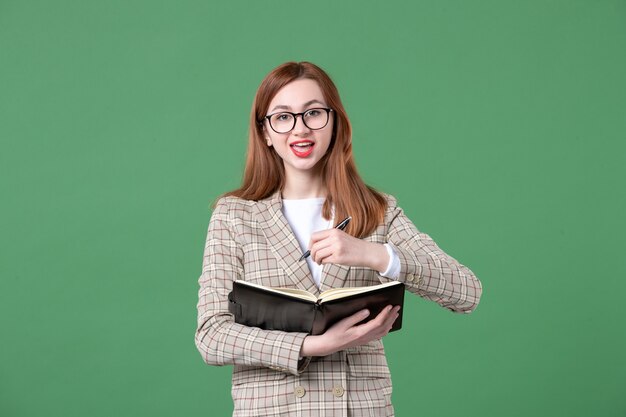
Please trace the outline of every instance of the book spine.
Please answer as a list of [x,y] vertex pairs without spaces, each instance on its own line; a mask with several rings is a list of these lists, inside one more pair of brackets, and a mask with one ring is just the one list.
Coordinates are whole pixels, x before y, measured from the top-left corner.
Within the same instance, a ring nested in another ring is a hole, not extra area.
[[311,335],[316,335],[320,334],[324,332],[324,321],[322,315],[322,307],[319,300],[314,303],[314,315],[313,322],[311,330]]

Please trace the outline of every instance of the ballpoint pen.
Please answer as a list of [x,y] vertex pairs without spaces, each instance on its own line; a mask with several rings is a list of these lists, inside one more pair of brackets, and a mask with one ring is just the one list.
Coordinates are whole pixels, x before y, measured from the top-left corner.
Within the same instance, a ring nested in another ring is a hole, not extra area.
[[[335,226],[335,229],[344,230],[347,226],[352,218],[353,217],[349,216]],[[300,261],[310,256],[310,250],[308,250],[297,260]]]

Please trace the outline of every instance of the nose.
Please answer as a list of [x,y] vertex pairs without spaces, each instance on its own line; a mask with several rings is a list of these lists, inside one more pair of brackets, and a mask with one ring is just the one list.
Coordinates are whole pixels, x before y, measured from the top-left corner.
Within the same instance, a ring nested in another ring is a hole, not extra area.
[[309,132],[310,130],[305,124],[303,119],[304,115],[298,115],[296,116],[295,117],[295,125],[292,131],[293,134],[300,134]]

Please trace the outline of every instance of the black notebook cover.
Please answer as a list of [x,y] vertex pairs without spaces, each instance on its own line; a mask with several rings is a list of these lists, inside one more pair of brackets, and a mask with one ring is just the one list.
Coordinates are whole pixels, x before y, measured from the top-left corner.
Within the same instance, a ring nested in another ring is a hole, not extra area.
[[[404,284],[400,283],[364,293],[352,295],[321,303],[289,296],[272,291],[247,285],[236,281],[233,285],[233,289],[229,295],[229,311],[234,315],[236,323],[268,330],[279,330],[291,332],[305,332],[314,335],[321,334],[329,327],[338,321],[363,309],[367,308],[371,313],[362,323],[366,322],[374,318],[388,305],[398,305],[403,306],[404,294]],[[402,325],[402,318],[403,308],[399,312],[399,316],[393,324],[391,331],[399,330]]]

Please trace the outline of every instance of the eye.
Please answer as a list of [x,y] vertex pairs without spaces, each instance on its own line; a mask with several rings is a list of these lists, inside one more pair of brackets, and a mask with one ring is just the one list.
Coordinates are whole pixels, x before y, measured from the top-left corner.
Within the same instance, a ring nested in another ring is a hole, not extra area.
[[305,114],[306,117],[315,117],[320,115],[321,114],[321,110],[319,109],[309,109]]
[[278,121],[285,121],[291,119],[292,115],[288,113],[283,113],[276,115],[275,118]]

